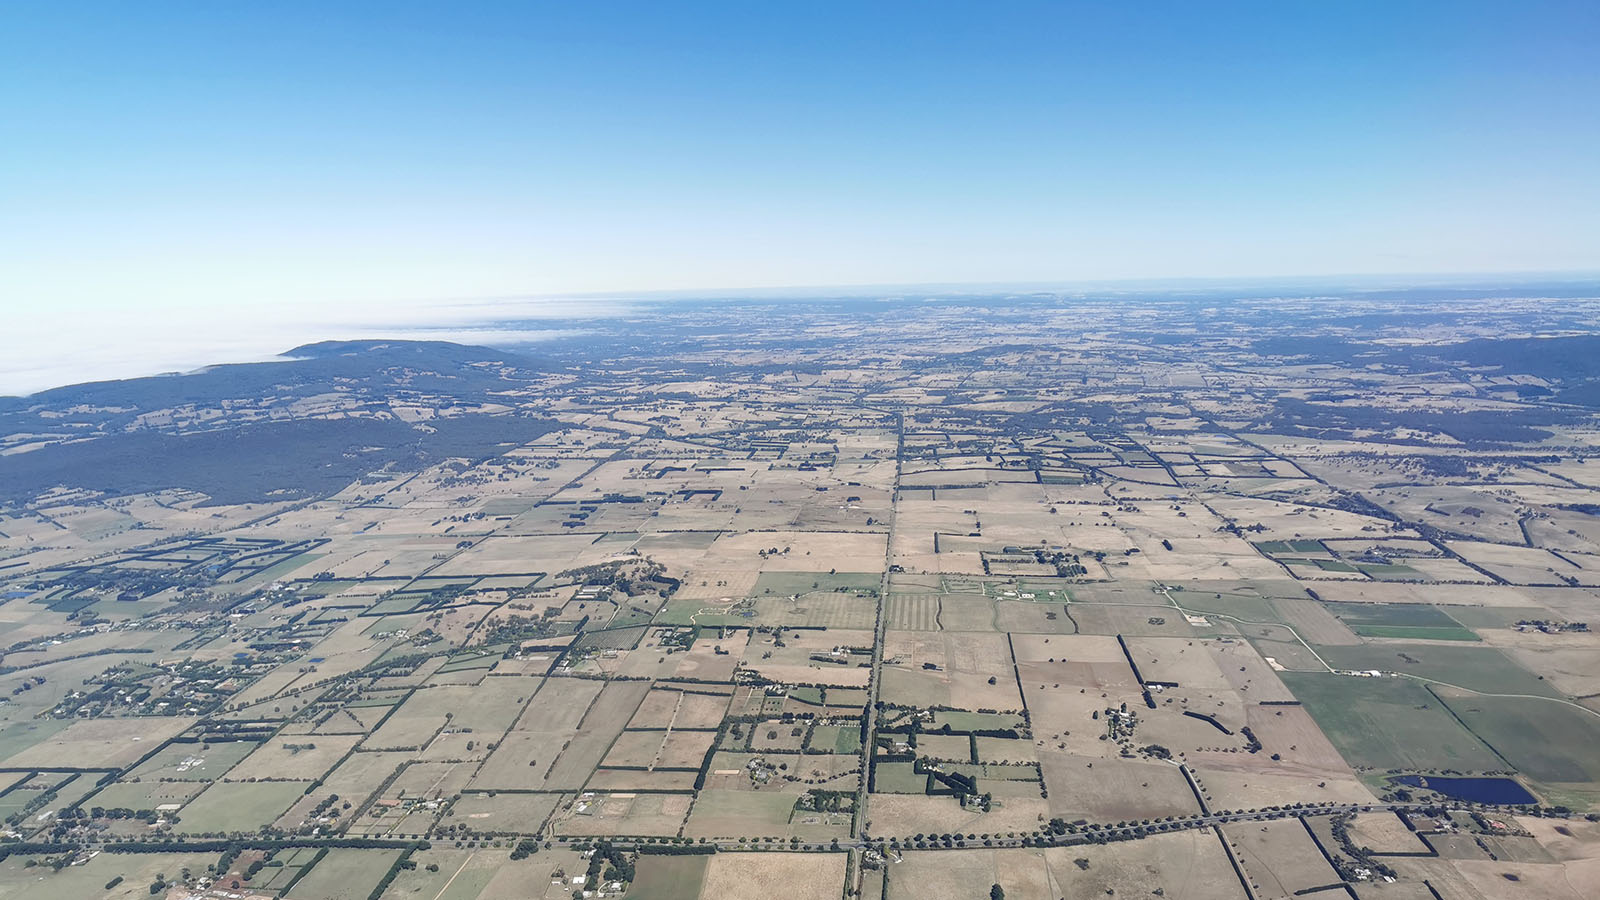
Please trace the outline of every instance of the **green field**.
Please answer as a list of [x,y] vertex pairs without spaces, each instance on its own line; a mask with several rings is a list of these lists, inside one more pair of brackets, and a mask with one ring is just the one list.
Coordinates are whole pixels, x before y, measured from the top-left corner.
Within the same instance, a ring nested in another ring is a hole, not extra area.
[[309,865],[317,858],[319,850],[315,848],[295,848],[278,851],[273,858],[250,882],[250,886],[259,890],[280,890],[295,879],[302,869]]
[[915,773],[913,762],[885,762],[875,764],[874,785],[875,791],[880,793],[923,794],[926,788],[928,775]]
[[437,674],[445,674],[453,672],[491,668],[499,662],[505,649],[503,645],[496,648],[489,648],[479,651],[459,654],[451,659],[437,670]]
[[930,732],[938,732],[944,725],[949,725],[952,732],[961,733],[973,731],[1016,729],[1022,729],[1022,716],[1015,714],[983,713],[954,710],[940,710],[935,712],[933,722],[925,729]]
[[1409,566],[1398,564],[1369,564],[1363,563],[1356,566],[1362,573],[1376,580],[1419,580],[1424,578],[1423,574]]
[[294,900],[365,900],[399,855],[400,850],[368,850],[334,849],[321,859],[294,887],[287,896]]
[[698,837],[779,836],[786,834],[797,796],[770,790],[713,790],[701,791],[685,826],[685,834]]
[[1368,625],[1351,625],[1352,632],[1363,637],[1385,638],[1407,640],[1440,640],[1473,642],[1479,640],[1478,636],[1470,630],[1457,626],[1432,627],[1428,626]]
[[1253,545],[1264,553],[1275,555],[1298,553],[1328,553],[1327,548],[1318,540],[1291,540],[1289,541],[1269,541],[1257,542]]
[[[218,859],[215,851],[202,853],[98,854],[84,864],[66,866],[55,872],[50,866],[35,865],[44,858],[31,854],[15,853],[0,864],[0,894],[11,900],[70,900],[74,898],[97,898],[101,900],[152,900],[148,887],[158,874],[174,880],[184,868],[199,874]],[[113,888],[106,888],[107,884],[115,877],[123,879]]]
[[1172,596],[1182,608],[1201,614],[1216,615],[1249,622],[1281,622],[1282,618],[1273,605],[1271,599],[1251,594],[1238,594],[1196,591],[1174,591]]
[[1391,671],[1490,693],[1520,693],[1554,697],[1558,693],[1546,682],[1516,664],[1500,652],[1488,647],[1384,643],[1340,646],[1317,646],[1317,651],[1331,667],[1343,669]]
[[142,780],[167,779],[189,781],[211,781],[222,778],[226,772],[260,746],[254,741],[228,741],[205,744],[199,743],[171,743],[133,771],[130,777]]
[[1341,620],[1357,635],[1368,637],[1427,640],[1478,641],[1478,636],[1439,608],[1425,604],[1387,604],[1333,603],[1324,603],[1324,608]]
[[410,612],[424,599],[419,595],[396,595],[380,600],[364,611],[363,616],[370,616],[400,614]]
[[909,630],[932,631],[940,630],[938,621],[941,601],[938,594],[893,594],[887,598],[885,605],[885,615],[888,628],[896,630]]
[[1480,696],[1440,689],[1435,692],[1451,711],[1521,773],[1543,783],[1567,783],[1600,782],[1600,754],[1594,751],[1600,744],[1600,717],[1556,702],[1524,699]]
[[1437,607],[1427,604],[1370,603],[1354,603],[1324,602],[1324,608],[1348,624],[1420,627],[1460,627],[1456,621]]
[[881,573],[778,572],[762,572],[752,592],[754,596],[774,595],[785,596],[810,593],[815,591],[830,592],[838,590],[876,592],[881,586]]
[[823,750],[832,749],[835,753],[854,754],[859,752],[861,745],[859,729],[853,727],[833,726],[819,726],[814,729],[811,739],[811,748]]
[[64,719],[44,719],[19,721],[8,723],[0,730],[0,759],[9,758],[39,743],[43,742],[64,729],[71,723]]
[[813,706],[823,706],[823,693],[821,688],[805,686],[790,688],[787,695],[793,700]]
[[216,783],[179,810],[180,821],[177,830],[192,834],[225,833],[237,831],[253,831],[269,824],[303,796],[309,782],[240,782]]
[[636,876],[627,893],[630,900],[697,900],[704,881],[709,855],[685,855],[681,856],[641,855],[636,866]]
[[1320,673],[1284,672],[1279,676],[1303,704],[1345,759],[1354,766],[1387,769],[1490,771],[1505,767],[1495,753],[1466,728],[1421,683],[1405,678],[1363,678]]
[[575,649],[613,649],[624,650],[631,649],[637,645],[648,629],[646,625],[639,625],[634,627],[614,628],[598,631],[585,631],[574,644]]
[[183,803],[202,789],[204,785],[199,782],[149,779],[141,782],[123,782],[109,784],[99,789],[86,803],[87,807],[121,808],[137,810],[154,809],[158,806],[173,803]]

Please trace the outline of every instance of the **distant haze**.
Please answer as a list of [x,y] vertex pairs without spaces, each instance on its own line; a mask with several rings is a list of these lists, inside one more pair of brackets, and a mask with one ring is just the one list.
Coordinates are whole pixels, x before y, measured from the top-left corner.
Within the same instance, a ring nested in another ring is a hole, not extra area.
[[374,338],[447,341],[494,346],[527,344],[583,329],[585,321],[625,315],[649,315],[653,303],[697,301],[713,303],[748,301],[805,303],[821,298],[929,297],[955,300],[1038,293],[1058,295],[1067,303],[1078,297],[1099,298],[1202,295],[1224,302],[1231,297],[1336,297],[1382,290],[1468,290],[1512,297],[1600,297],[1600,272],[1533,277],[1526,275],[1409,275],[1231,279],[1155,279],[1068,283],[868,285],[655,291],[595,296],[347,303],[245,304],[165,304],[140,307],[108,305],[88,314],[67,306],[33,305],[14,311],[4,333],[5,352],[0,354],[0,395],[18,395],[80,382],[190,371],[208,365],[269,360],[296,346],[317,341]]
[[[74,383],[187,371],[210,365],[268,360],[294,347],[323,340],[371,338],[438,339],[471,344],[504,345],[541,340],[554,334],[538,322],[554,317],[612,315],[625,307],[611,301],[596,300],[579,303],[548,301],[496,301],[477,304],[433,303],[318,307],[307,304],[231,309],[223,307],[104,309],[85,316],[69,310],[35,307],[18,311],[6,327],[5,352],[0,355],[0,395],[19,395]],[[506,316],[519,320],[515,325],[494,325]]]
[[1,391],[261,355],[306,338],[356,336],[373,323],[453,322],[403,298],[533,296],[819,284],[959,283],[1406,272],[1546,272],[1600,269],[1600,3],[1445,0],[1369,3],[882,2],[878,3],[291,3],[13,3],[0,30],[0,87],[6,136],[0,150]]

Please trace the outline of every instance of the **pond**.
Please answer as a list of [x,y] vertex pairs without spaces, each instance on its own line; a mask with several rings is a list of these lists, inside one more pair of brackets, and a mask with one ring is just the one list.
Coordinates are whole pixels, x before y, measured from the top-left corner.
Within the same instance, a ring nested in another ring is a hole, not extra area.
[[1537,803],[1537,799],[1515,779],[1505,777],[1438,776],[1408,775],[1393,777],[1390,781],[1411,787],[1425,788],[1454,799],[1485,804],[1518,805]]

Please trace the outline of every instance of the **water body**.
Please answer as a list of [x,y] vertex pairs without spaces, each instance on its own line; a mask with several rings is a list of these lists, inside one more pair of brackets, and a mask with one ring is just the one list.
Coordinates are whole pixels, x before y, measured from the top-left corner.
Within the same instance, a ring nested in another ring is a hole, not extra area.
[[1453,799],[1486,804],[1519,805],[1537,803],[1537,799],[1515,779],[1504,777],[1467,777],[1407,775],[1390,778],[1392,782],[1412,787],[1428,789]]

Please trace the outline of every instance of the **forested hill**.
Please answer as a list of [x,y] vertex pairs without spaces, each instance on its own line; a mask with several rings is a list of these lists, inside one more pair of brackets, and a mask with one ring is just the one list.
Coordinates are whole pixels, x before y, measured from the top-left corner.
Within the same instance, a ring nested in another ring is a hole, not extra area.
[[363,475],[379,469],[416,468],[449,457],[477,458],[506,443],[528,441],[550,429],[546,419],[508,414],[494,403],[495,394],[522,388],[552,369],[547,361],[490,348],[442,342],[354,341],[317,343],[294,348],[275,361],[215,366],[193,373],[81,384],[0,401],[0,440],[9,453],[0,457],[0,502],[20,502],[52,488],[83,488],[115,495],[173,488],[199,490],[218,503],[317,496],[338,490]]

